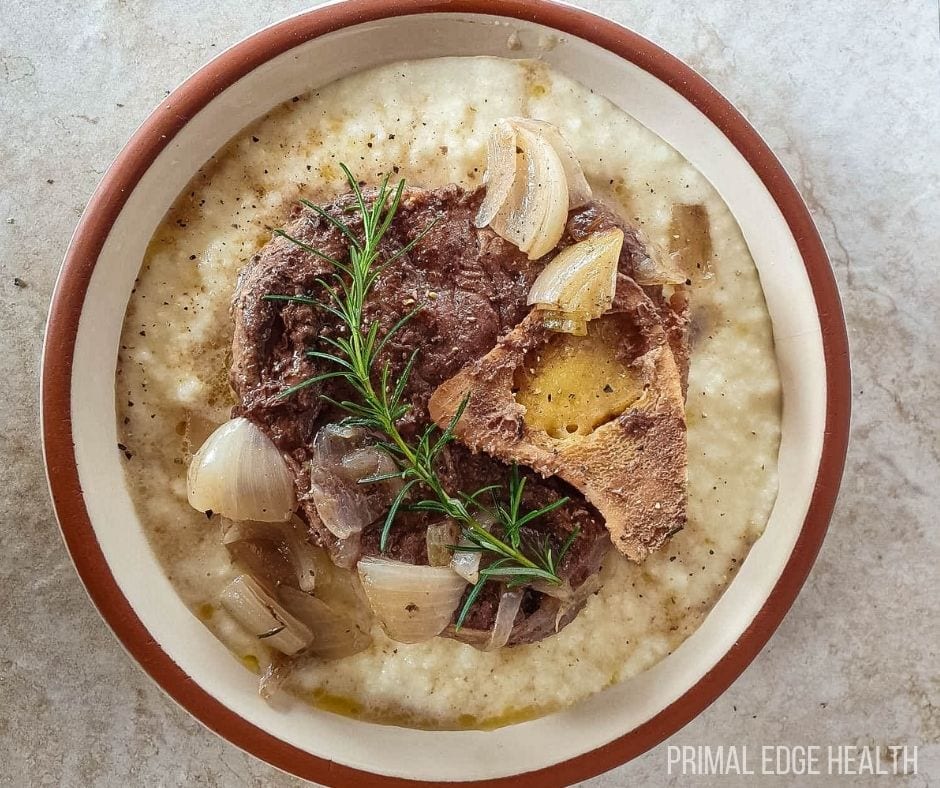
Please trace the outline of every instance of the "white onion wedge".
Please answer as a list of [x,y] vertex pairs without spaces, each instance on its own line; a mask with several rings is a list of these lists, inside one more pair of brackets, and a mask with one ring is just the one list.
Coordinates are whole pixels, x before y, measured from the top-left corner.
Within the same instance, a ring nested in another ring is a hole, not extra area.
[[521,162],[517,161],[516,174],[510,194],[489,224],[495,232],[515,245],[531,259],[537,259],[552,250],[562,237],[567,219],[568,205],[568,190],[563,166],[556,152],[544,137],[525,128],[516,127],[516,144]]
[[221,593],[221,603],[243,628],[270,647],[288,655],[293,655],[307,647],[313,639],[313,634],[307,626],[290,613],[276,600],[250,575],[244,574],[236,577]]
[[592,192],[579,161],[571,145],[556,126],[546,121],[527,118],[514,118],[510,121],[521,127],[539,134],[550,144],[560,159],[565,174],[568,193],[568,210],[583,206],[591,200]]
[[466,587],[466,581],[448,567],[438,567],[414,565],[378,557],[367,557],[359,561],[358,570],[362,585],[376,618],[380,621],[389,637],[403,643],[415,643],[424,641],[436,636],[449,624]]
[[233,520],[253,520],[263,522],[281,522],[289,519],[296,506],[293,481],[286,463],[279,450],[258,426],[244,418],[235,418],[224,424],[213,432],[192,459],[187,474],[188,499],[191,506],[201,511],[218,513]]
[[624,236],[619,227],[599,233],[593,234],[584,240],[564,249],[547,264],[536,279],[528,295],[527,303],[549,312],[551,320],[558,320],[558,313],[570,314],[572,322],[570,326],[559,325],[555,330],[567,330],[571,333],[577,333],[581,321],[593,320],[608,310],[612,303],[616,287],[617,267]]
[[543,120],[516,117],[498,120],[488,142],[485,180],[486,192],[474,221],[477,227],[491,226],[500,236],[513,243],[531,259],[539,258],[556,246],[563,233],[568,211],[590,201],[592,192],[572,147],[555,126]]

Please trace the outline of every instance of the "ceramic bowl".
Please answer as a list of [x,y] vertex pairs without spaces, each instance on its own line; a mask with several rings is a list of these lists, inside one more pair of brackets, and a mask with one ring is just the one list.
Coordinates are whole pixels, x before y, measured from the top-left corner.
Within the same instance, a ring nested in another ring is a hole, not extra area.
[[[42,377],[42,420],[48,478],[64,539],[91,598],[126,649],[167,693],[213,730],[238,746],[286,771],[327,784],[402,783],[419,780],[543,785],[571,783],[626,762],[683,726],[725,690],[764,645],[794,600],[821,543],[837,493],[848,435],[849,381],[846,335],[838,295],[825,252],[805,206],[779,162],[741,115],[701,77],[647,40],[603,18],[560,4],[530,0],[352,0],[300,14],[254,35],[220,55],[173,92],[140,127],[107,172],[78,225],[59,277],[48,322]],[[115,367],[123,315],[148,241],[172,201],[202,164],[248,123],[290,97],[355,71],[398,59],[481,54],[540,58],[611,100],[669,142],[710,179],[736,216],[760,272],[773,325],[784,395],[778,498],[764,535],[756,542],[733,582],[698,630],[679,649],[652,669],[564,711],[490,732],[427,732],[361,722],[295,704],[276,711],[257,696],[256,681],[182,604],[154,558],[129,496],[116,446]],[[523,48],[510,50],[506,43],[514,32]]]

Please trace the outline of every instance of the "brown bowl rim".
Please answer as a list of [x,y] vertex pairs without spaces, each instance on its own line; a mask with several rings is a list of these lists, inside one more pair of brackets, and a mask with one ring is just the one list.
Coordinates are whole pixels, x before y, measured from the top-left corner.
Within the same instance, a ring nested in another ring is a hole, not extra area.
[[257,33],[219,55],[171,93],[143,123],[111,165],[88,204],[67,251],[52,300],[44,344],[41,402],[44,455],[52,498],[66,545],[91,599],[126,649],[163,690],[210,729],[245,751],[299,777],[335,786],[407,786],[415,781],[366,772],[314,756],[279,739],[243,719],[194,683],[153,640],[116,584],[97,541],[83,499],[73,445],[70,398],[73,355],[83,301],[101,249],[124,204],[146,170],[179,130],[216,95],[264,62],[308,40],[345,27],[395,16],[440,12],[484,14],[530,21],[585,39],[641,67],[677,91],[715,123],[749,163],[773,197],[792,232],[806,266],[820,320],[827,378],[825,435],[815,487],[802,529],[784,570],[766,602],[737,642],[700,681],[650,720],[612,742],[557,764],[515,776],[461,783],[476,786],[537,786],[570,784],[607,771],[638,756],[687,724],[727,689],[765,645],[793,603],[810,570],[825,535],[838,492],[849,436],[850,378],[847,335],[836,283],[823,245],[804,202],[780,162],[743,116],[707,81],[682,62],[648,40],[610,20],[549,0],[413,0],[405,4],[390,0],[349,0],[296,15]]

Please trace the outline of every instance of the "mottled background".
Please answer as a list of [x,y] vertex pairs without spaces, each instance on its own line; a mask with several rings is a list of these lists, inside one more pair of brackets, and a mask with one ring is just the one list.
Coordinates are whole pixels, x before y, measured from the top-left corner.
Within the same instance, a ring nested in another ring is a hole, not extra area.
[[[770,644],[731,689],[700,717],[670,739],[670,744],[799,744],[921,744],[918,776],[862,779],[684,778],[667,775],[665,744],[589,786],[649,785],[940,784],[940,583],[937,514],[940,505],[940,399],[937,387],[940,285],[940,25],[936,0],[587,0],[583,4],[632,27],[690,63],[739,106],[778,153],[805,196],[831,254],[844,301],[853,353],[854,407],[852,442],[843,489],[828,538],[807,585]],[[299,785],[212,735],[172,703],[127,657],[89,603],[63,548],[48,500],[38,438],[37,393],[42,333],[57,268],[86,201],[114,154],[151,109],[188,74],[238,39],[309,4],[300,1],[0,0],[0,446],[0,785]]]

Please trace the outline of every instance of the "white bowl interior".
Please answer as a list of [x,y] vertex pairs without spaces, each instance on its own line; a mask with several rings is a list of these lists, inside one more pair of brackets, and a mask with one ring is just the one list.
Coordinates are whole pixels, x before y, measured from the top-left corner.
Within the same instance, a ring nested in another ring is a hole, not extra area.
[[[382,774],[433,780],[493,778],[544,767],[601,746],[642,724],[687,691],[730,649],[763,605],[790,555],[808,507],[821,454],[824,429],[826,377],[819,321],[810,284],[793,236],[766,188],[729,140],[690,103],[649,73],[590,43],[528,22],[462,14],[414,15],[363,24],[302,44],[261,66],[216,97],[170,143],[146,173],[124,207],[100,255],[84,302],[75,351],[71,398],[77,462],[86,505],[100,545],[121,590],[160,647],[204,690],[252,723],[300,749],[342,764]],[[476,54],[537,56],[616,103],[674,146],[710,179],[735,214],[758,266],[772,319],[785,399],[779,464],[780,493],[763,537],[755,544],[732,584],[701,626],[677,651],[646,673],[603,692],[569,710],[493,732],[426,732],[367,724],[297,705],[275,711],[258,697],[255,680],[184,606],[158,566],[126,488],[117,443],[114,385],[115,364],[125,307],[150,236],[191,175],[235,133],[283,100],[347,74],[393,60]],[[506,37],[519,30],[524,49],[509,53]],[[547,36],[558,37],[553,48],[544,46]]]

